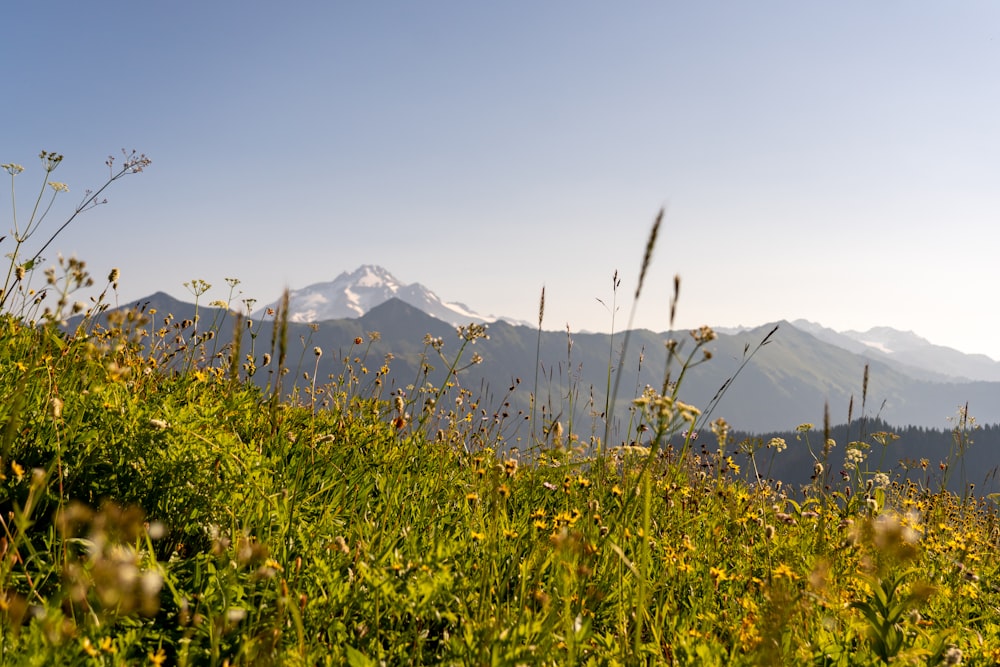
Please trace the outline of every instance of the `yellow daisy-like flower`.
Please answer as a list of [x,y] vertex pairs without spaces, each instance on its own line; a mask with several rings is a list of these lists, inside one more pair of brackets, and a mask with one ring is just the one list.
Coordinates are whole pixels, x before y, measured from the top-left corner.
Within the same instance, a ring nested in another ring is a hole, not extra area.
[[473,531],[469,534],[474,541],[482,541],[486,539],[485,533]]
[[148,653],[149,662],[157,667],[161,667],[165,663],[167,656],[165,652],[161,646],[155,653]]
[[96,647],[93,644],[89,638],[84,638],[82,641],[82,648],[88,655],[92,657],[96,657],[100,655],[100,650]]
[[723,570],[717,567],[711,566],[709,572],[710,576],[715,580],[717,584],[726,581],[732,578]]
[[793,582],[799,577],[787,564],[783,563],[772,571],[773,578],[786,578]]

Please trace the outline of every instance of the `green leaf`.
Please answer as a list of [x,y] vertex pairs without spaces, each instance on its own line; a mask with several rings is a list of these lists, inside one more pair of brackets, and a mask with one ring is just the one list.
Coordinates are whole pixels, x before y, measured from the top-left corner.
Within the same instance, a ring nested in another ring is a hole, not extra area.
[[347,646],[346,649],[349,667],[375,667],[376,662],[351,646]]

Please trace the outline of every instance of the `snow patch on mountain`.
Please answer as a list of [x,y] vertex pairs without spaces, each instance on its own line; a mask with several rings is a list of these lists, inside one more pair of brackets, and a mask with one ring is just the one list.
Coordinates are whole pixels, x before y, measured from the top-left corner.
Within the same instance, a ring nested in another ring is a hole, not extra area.
[[[351,273],[343,272],[332,281],[324,283],[318,283],[289,292],[289,321],[303,323],[359,317],[392,298],[396,298],[436,318],[456,326],[465,324],[495,321],[500,318],[479,315],[462,303],[448,303],[419,283],[404,285],[384,268],[374,265],[363,265]],[[261,316],[269,309],[276,310],[280,302],[276,301],[258,310],[255,316]]]
[[862,344],[886,354],[892,354],[893,350],[890,349],[885,343],[877,341],[869,341],[861,339],[858,339]]
[[839,332],[816,323],[800,319],[792,322],[793,326],[823,341],[849,351],[892,364],[897,369],[914,377],[937,382],[974,381],[1000,382],[1000,363],[984,355],[963,353],[954,349],[934,344],[911,331],[903,331],[889,327],[875,327],[864,332],[852,330]]

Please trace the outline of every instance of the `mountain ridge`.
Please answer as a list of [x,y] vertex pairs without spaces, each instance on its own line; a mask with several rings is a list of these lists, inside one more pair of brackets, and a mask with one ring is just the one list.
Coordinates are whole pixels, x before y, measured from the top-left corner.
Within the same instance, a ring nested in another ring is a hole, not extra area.
[[[958,406],[969,402],[971,411],[982,423],[1000,422],[1000,382],[933,381],[916,377],[893,360],[858,354],[819,339],[785,320],[732,334],[721,334],[707,346],[713,359],[686,372],[682,394],[685,401],[706,408],[724,385],[728,390],[713,415],[725,417],[736,428],[751,432],[778,431],[805,422],[822,423],[825,404],[834,423],[863,414],[880,417],[900,425],[941,427]],[[576,423],[588,423],[603,410],[610,352],[620,356],[623,334],[552,332],[502,321],[488,324],[489,339],[476,342],[483,361],[463,371],[462,385],[496,395],[524,381],[518,393],[508,401],[512,412],[523,408],[536,387],[527,385],[540,368],[539,400],[552,401],[550,416],[561,414],[560,402],[575,391],[580,393],[572,403]],[[405,389],[423,375],[422,366],[428,360],[433,368],[425,380],[435,383],[445,382],[444,366],[424,343],[426,334],[444,340],[443,355],[453,354],[459,346],[454,327],[393,296],[361,316],[313,323],[288,322],[288,340],[304,347],[293,359],[318,346],[332,353],[321,358],[316,374],[319,379],[334,375],[353,341],[360,336],[376,357],[392,354],[392,376],[385,378],[385,386]],[[648,385],[661,387],[667,362],[665,343],[670,338],[692,345],[688,332],[655,332],[641,329],[631,332],[628,356],[621,365],[623,393],[617,399],[616,414],[627,419],[634,391]],[[195,306],[158,293],[132,303],[147,312],[155,307],[157,325],[170,313],[174,322],[194,318]],[[214,324],[223,335],[235,324],[228,311],[210,306],[199,306],[200,331]],[[272,368],[255,375],[254,381],[267,382]],[[250,352],[246,336],[242,354]],[[375,330],[381,334],[378,340],[368,335]],[[862,381],[868,366],[868,386]],[[779,330],[767,339],[774,326]]]
[[[461,302],[447,302],[419,282],[405,284],[383,267],[373,264],[363,264],[352,272],[344,271],[331,281],[312,284],[302,288],[289,291],[289,321],[303,323],[359,317],[392,298],[396,298],[454,327],[472,322],[481,324],[500,320],[537,329],[533,324],[501,316],[481,315]],[[804,319],[788,320],[788,325],[807,332],[818,339],[867,358],[888,364],[892,368],[915,378],[935,382],[974,381],[1000,382],[1000,363],[980,354],[968,354],[933,343],[911,331],[902,331],[886,326],[873,327],[867,331],[838,331]],[[737,335],[751,328],[741,327],[718,327],[717,332]],[[256,310],[252,316],[261,319],[269,309],[275,310],[279,300]]]

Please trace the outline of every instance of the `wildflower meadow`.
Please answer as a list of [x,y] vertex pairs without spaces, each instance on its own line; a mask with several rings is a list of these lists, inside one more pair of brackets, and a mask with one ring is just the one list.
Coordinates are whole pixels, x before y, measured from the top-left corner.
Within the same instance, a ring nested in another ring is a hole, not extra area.
[[[150,167],[149,158],[133,152],[108,160],[108,180],[83,200],[68,220],[50,225],[45,214],[69,186],[50,180],[62,156],[43,151],[39,193],[27,216],[11,196],[6,273],[0,308],[0,664],[23,665],[843,665],[1000,665],[1000,563],[993,559],[1000,528],[994,501],[913,481],[894,473],[891,432],[861,433],[850,443],[829,439],[830,424],[801,426],[798,439],[734,440],[724,416],[684,401],[684,373],[711,360],[709,326],[663,342],[670,354],[659,386],[618,388],[615,370],[628,349],[628,329],[611,339],[605,405],[594,406],[588,424],[565,423],[539,405],[537,375],[525,414],[508,415],[462,381],[489,329],[482,325],[459,326],[452,339],[426,338],[420,363],[448,370],[444,382],[388,383],[393,358],[368,354],[378,331],[344,341],[337,372],[322,378],[312,371],[331,350],[307,346],[304,372],[291,372],[286,309],[255,321],[230,282],[222,318],[177,320],[171,313],[116,308],[120,271],[106,266],[97,279],[79,258],[46,260],[61,229],[99,203],[105,189]],[[767,461],[793,448],[809,449],[813,482],[793,489],[760,473]],[[664,215],[659,213],[642,256],[634,301],[638,303]],[[5,163],[12,190],[38,171]],[[187,284],[197,304],[215,296],[203,280]],[[628,412],[612,408],[624,391],[632,394]],[[956,443],[968,438],[967,420],[956,427]]]

